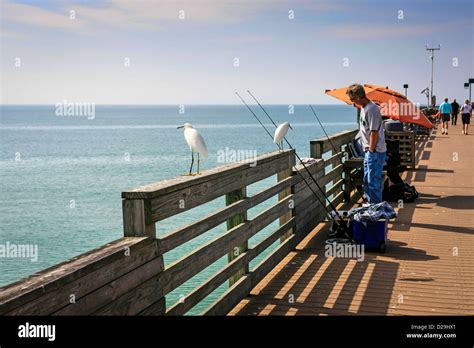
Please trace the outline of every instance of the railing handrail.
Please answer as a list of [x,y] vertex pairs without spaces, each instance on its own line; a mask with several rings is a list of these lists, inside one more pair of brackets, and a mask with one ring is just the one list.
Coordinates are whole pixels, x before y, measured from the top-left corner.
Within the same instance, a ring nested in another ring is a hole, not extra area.
[[158,182],[141,186],[122,192],[122,198],[127,199],[151,199],[157,196],[180,190],[186,189],[196,185],[202,184],[216,178],[240,172],[245,169],[254,168],[277,159],[284,158],[288,158],[289,162],[291,157],[295,152],[291,148],[283,151],[276,151],[263,154],[254,159],[244,160],[226,164],[213,168],[201,171],[199,175],[190,176],[186,175],[179,176],[169,179],[162,180]]
[[333,146],[339,149],[344,145],[348,143],[353,142],[358,131],[359,130],[346,130],[329,136],[329,141],[327,137],[315,139],[310,141],[310,149],[311,157],[316,158],[321,158],[324,153],[331,151],[333,151]]

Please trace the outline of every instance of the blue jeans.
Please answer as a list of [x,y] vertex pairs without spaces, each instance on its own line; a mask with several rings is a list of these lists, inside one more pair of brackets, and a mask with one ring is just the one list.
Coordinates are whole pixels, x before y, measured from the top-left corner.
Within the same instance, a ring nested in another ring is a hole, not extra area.
[[382,173],[384,161],[386,156],[385,152],[382,153],[378,152],[370,153],[372,152],[366,150],[364,160],[364,192],[368,200],[368,202],[372,204],[379,203],[382,201]]

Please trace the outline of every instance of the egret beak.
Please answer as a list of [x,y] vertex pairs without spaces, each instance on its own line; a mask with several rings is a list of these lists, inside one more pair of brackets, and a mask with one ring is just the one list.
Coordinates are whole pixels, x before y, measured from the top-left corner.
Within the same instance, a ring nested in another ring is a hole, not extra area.
[[185,126],[181,125],[183,126],[178,126],[177,129],[183,128]]
[[290,125],[289,124],[289,128],[293,130],[292,126]]

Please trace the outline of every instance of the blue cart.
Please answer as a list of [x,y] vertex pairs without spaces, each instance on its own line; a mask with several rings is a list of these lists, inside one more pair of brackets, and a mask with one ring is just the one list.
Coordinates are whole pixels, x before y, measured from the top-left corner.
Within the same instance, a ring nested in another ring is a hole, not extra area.
[[377,249],[380,253],[385,253],[386,249],[386,245],[388,230],[388,220],[378,220],[380,221],[363,223],[357,221],[353,221],[353,238],[356,243],[364,245],[368,249]]

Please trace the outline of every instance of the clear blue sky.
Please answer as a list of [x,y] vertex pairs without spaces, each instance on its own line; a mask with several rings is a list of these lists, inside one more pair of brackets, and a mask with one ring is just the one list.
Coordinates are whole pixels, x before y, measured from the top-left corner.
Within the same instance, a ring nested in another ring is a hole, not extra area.
[[[468,95],[462,84],[474,75],[474,8],[472,0],[343,1],[339,0],[323,1],[234,0],[142,1],[121,0],[95,1],[39,0],[21,1],[1,0],[1,104],[53,104],[63,100],[101,104],[238,104],[234,91],[253,90],[265,103],[284,104],[312,103],[339,104],[336,100],[325,95],[323,90],[343,86],[354,82],[380,84],[401,91],[404,83],[409,83],[409,97],[416,102],[427,101],[419,92],[430,84],[430,61],[424,45],[441,45],[441,51],[436,53],[434,91],[439,100],[443,97],[463,99]],[[15,67],[16,58],[21,58],[21,67]],[[126,58],[130,58],[130,67],[123,66]],[[234,58],[238,58],[240,66],[234,67]],[[288,19],[290,10],[294,12],[294,19]],[[75,11],[75,19],[70,19],[71,11]],[[186,17],[179,19],[181,9]],[[342,66],[346,57],[349,65]]]

